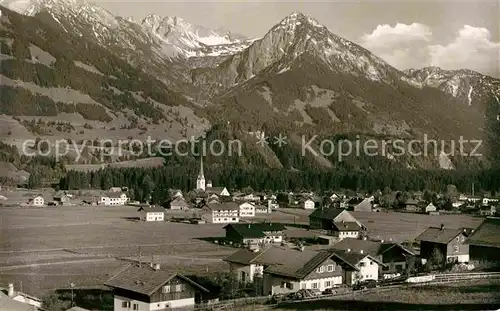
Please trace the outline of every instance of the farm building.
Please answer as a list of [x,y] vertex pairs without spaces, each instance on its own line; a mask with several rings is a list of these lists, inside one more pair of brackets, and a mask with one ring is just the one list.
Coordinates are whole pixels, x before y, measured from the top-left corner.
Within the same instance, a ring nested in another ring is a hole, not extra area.
[[254,217],[255,215],[255,205],[251,203],[247,202],[246,202],[239,205],[239,216],[242,217]]
[[42,195],[37,195],[29,199],[28,204],[28,205],[35,206],[43,206],[45,203],[45,201]]
[[433,253],[436,249],[443,255],[445,262],[458,262],[462,263],[469,262],[469,245],[464,242],[468,236],[468,230],[463,228],[453,229],[445,228],[442,224],[441,227],[430,227],[417,237],[416,241],[420,241],[420,257],[427,259],[431,258]]
[[413,251],[401,245],[396,243],[380,241],[381,242],[367,240],[349,239],[343,239],[332,246],[332,249],[347,251],[349,250],[355,253],[364,253],[380,260],[384,265],[379,267],[379,276],[386,274],[390,274],[403,273],[407,268],[410,261],[416,255]]
[[59,204],[66,204],[70,203],[71,199],[71,197],[67,194],[65,192],[61,192],[54,195],[53,200]]
[[346,210],[342,209],[328,208],[323,209],[316,209],[309,217],[310,229],[324,230],[340,239],[347,238],[358,238],[362,232],[364,226]]
[[9,310],[16,311],[14,310],[26,311],[41,310],[42,300],[38,298],[15,290],[13,283],[10,283],[6,289],[0,289],[0,310]]
[[422,212],[422,208],[419,206],[419,202],[417,200],[413,199],[409,199],[404,203],[405,209],[405,210],[409,212],[413,212],[417,213]]
[[330,253],[334,254],[337,258],[341,259],[341,262],[347,263],[350,268],[345,272],[344,279],[344,284],[353,285],[359,282],[366,280],[378,280],[380,267],[384,265],[381,260],[371,255],[367,254],[362,250],[355,252],[349,249],[345,250],[331,250]]
[[141,213],[141,218],[140,216],[141,221],[164,221],[164,208],[162,207],[140,207],[137,211]]
[[206,213],[205,220],[212,223],[235,223],[239,222],[239,207],[236,203],[232,202],[224,202],[218,203],[210,203],[202,205],[202,211]]
[[100,203],[102,205],[109,206],[124,205],[127,203],[128,199],[127,195],[124,193],[115,192],[111,192],[101,196]]
[[189,206],[185,199],[181,196],[178,196],[168,202],[167,201],[166,207],[172,210],[188,210],[189,208]]
[[238,243],[243,244],[257,245],[263,243],[265,244],[270,243],[281,243],[283,239],[285,227],[283,225],[275,223],[259,223],[245,224],[240,223],[236,224],[230,224],[225,226],[224,228],[226,232],[226,238],[233,241]]
[[473,261],[488,261],[500,264],[500,217],[488,217],[483,222],[469,237],[466,242],[469,246],[470,258]]
[[203,301],[203,294],[210,292],[207,289],[183,275],[166,271],[160,269],[159,265],[151,265],[154,267],[145,267],[131,266],[106,281],[105,285],[113,289],[114,299],[114,311],[119,311],[142,310],[148,311],[159,310],[168,310],[176,308],[194,308],[195,303]]

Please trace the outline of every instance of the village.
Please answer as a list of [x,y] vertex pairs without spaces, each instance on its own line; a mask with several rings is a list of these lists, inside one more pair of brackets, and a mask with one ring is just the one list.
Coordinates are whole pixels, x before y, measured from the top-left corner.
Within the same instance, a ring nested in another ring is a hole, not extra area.
[[[96,218],[107,218],[109,228],[120,221],[111,211],[126,210],[126,226],[140,224],[140,228],[131,230],[139,240],[145,240],[140,234],[153,236],[178,235],[176,227],[193,237],[176,238],[179,245],[138,243],[138,254],[126,254],[81,252],[85,249],[100,249],[100,244],[78,248],[74,245],[47,244],[48,249],[39,251],[47,254],[43,265],[64,264],[110,259],[119,261],[120,265],[81,287],[83,281],[70,277],[60,282],[69,284],[71,295],[66,304],[68,310],[206,310],[220,310],[215,307],[234,298],[249,297],[264,297],[265,302],[282,303],[307,299],[335,299],[336,295],[400,284],[431,282],[437,273],[483,273],[495,277],[500,270],[500,219],[497,211],[498,199],[484,192],[479,196],[454,192],[435,196],[430,200],[424,192],[398,193],[400,207],[396,210],[384,206],[383,194],[362,194],[349,191],[338,191],[320,195],[311,192],[295,193],[291,192],[259,193],[247,189],[231,192],[225,187],[214,186],[205,178],[202,161],[194,192],[183,194],[181,190],[171,189],[170,198],[164,205],[151,205],[146,202],[134,202],[129,199],[128,188],[117,186],[105,191],[56,191],[49,198],[46,194],[32,195],[9,204],[9,196],[16,194],[15,190],[1,192],[2,212],[26,211],[25,217],[29,217],[28,210],[52,212],[64,216],[77,210],[71,220],[83,222],[58,224],[65,233],[67,226],[80,226],[87,221],[83,213],[85,209],[101,214]],[[46,300],[22,291],[22,284],[11,271],[18,269],[8,258],[0,269],[0,305],[10,310],[48,310]],[[74,291],[89,289],[111,293],[113,302],[106,307],[86,309],[85,297],[75,298]],[[222,268],[230,280],[230,289],[209,281],[214,269],[220,274]],[[86,256],[66,259],[58,263],[47,255],[57,250]],[[17,256],[31,249],[2,247],[2,256]],[[130,240],[124,235],[123,241],[112,247],[126,247]],[[181,239],[186,239],[185,245],[193,244],[194,250],[182,246]],[[188,255],[201,249],[208,255]],[[37,259],[30,265],[38,267],[41,261]],[[13,243],[18,238],[5,234]],[[92,235],[87,231],[82,231],[83,236]],[[197,266],[195,259],[204,262]],[[205,241],[192,243],[193,239]],[[102,241],[102,248],[109,247]],[[148,247],[156,250],[148,253]]]

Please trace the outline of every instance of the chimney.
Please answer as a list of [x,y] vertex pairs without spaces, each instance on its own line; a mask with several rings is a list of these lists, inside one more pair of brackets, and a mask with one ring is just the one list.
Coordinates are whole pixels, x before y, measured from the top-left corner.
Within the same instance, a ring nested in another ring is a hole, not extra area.
[[12,298],[13,296],[14,298],[14,285],[13,283],[9,283],[8,286],[8,296]]
[[440,230],[444,230],[444,224],[441,224]]
[[156,263],[158,264],[154,264],[153,267],[153,269],[156,271],[160,270],[160,264]]
[[360,254],[363,254],[365,252],[362,250],[360,250]]

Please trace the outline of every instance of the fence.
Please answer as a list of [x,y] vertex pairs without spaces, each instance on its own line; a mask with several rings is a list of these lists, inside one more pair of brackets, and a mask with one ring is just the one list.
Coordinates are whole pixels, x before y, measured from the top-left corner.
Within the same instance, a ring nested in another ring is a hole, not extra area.
[[270,301],[269,296],[253,297],[243,298],[223,301],[209,305],[197,305],[194,311],[214,311],[235,310],[237,306],[239,310],[256,310],[254,311],[268,310],[273,307],[292,304],[301,302],[350,297],[360,295],[390,291],[399,288],[403,288],[443,284],[463,281],[467,280],[490,279],[500,279],[500,272],[491,272],[487,273],[468,273],[438,274],[426,276],[429,281],[413,282],[410,283],[403,281],[397,284],[356,291],[350,291],[326,295],[322,295],[317,297],[298,300],[289,300],[271,304],[263,304]]

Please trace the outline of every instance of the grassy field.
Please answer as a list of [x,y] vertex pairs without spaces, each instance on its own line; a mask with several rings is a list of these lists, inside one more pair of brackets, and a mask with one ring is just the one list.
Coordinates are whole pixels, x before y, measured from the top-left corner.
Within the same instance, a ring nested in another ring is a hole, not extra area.
[[[414,239],[426,229],[430,226],[440,226],[442,223],[445,227],[452,228],[467,227],[474,228],[478,227],[484,219],[467,215],[431,215],[407,213],[403,213],[365,212],[350,212],[353,216],[365,225],[371,238],[377,238],[401,242]],[[272,219],[283,219],[290,223],[307,224],[309,215],[311,211],[296,209],[281,209],[280,211],[272,215]]]
[[[160,263],[163,268],[186,273],[205,274],[228,269],[222,258],[235,251],[235,249],[210,243],[202,238],[224,236],[223,224],[194,225],[170,222],[154,222],[150,223],[138,222],[134,220],[139,216],[135,207],[76,207],[4,207],[0,209],[0,287],[12,282],[18,287],[22,284],[23,290],[31,294],[40,295],[55,288],[66,287],[71,281],[80,286],[101,285],[115,270],[128,265],[130,260],[154,261]],[[427,226],[444,224],[448,227],[477,227],[482,219],[465,216],[432,216],[397,213],[352,213],[367,226],[372,236],[396,240],[413,238],[422,232]],[[289,209],[258,217],[254,221],[264,220],[288,223],[307,223],[309,212],[301,210],[290,210]],[[312,236],[314,232],[298,228],[288,227],[287,236]],[[29,193],[14,193],[24,199]],[[189,216],[193,212],[181,212]]]
[[128,261],[116,259],[140,259],[144,261],[154,260],[166,268],[185,273],[209,273],[227,268],[221,259],[231,253],[235,249],[209,243],[198,238],[224,236],[223,225],[193,225],[167,222],[149,223],[132,221],[138,214],[135,207],[55,207],[35,208],[27,207],[17,208],[5,207],[0,210],[0,234],[2,238],[0,242],[0,287],[13,282],[29,293],[39,295],[56,288],[67,287],[68,282],[74,282],[79,286],[99,285],[111,275],[113,271],[127,265]]

